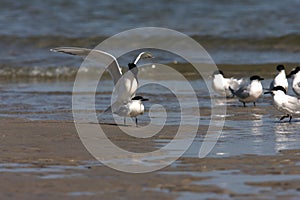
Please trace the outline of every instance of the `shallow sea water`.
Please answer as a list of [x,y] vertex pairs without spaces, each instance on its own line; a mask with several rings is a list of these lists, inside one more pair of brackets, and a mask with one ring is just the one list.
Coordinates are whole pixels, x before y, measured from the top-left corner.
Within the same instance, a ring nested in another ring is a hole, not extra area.
[[[295,117],[290,124],[286,121],[280,122],[279,119],[281,115],[272,105],[272,100],[270,96],[265,95],[258,100],[256,108],[251,103],[244,108],[241,103],[234,99],[220,99],[216,96],[212,97],[216,100],[218,108],[225,109],[226,114],[219,119],[224,120],[224,127],[222,133],[213,149],[208,156],[215,157],[224,157],[247,154],[266,155],[272,155],[277,154],[280,150],[300,148],[300,136],[298,130],[300,119]],[[20,83],[14,82],[2,84],[0,97],[1,97],[0,115],[3,117],[19,117],[34,120],[58,120],[73,121],[72,108],[72,93],[73,81],[55,81],[30,81]],[[140,124],[145,125],[150,122],[150,115],[159,126],[164,120],[166,125],[178,125],[182,123],[180,107],[178,100],[171,91],[156,84],[150,84],[139,89],[137,93],[151,100],[145,103],[145,114],[138,117]],[[190,83],[195,89],[198,98],[199,108],[189,102],[192,97],[187,93],[191,92],[183,89],[177,91],[184,103],[181,106],[187,109],[188,114],[183,125],[195,125],[195,121],[201,126],[215,125],[211,123],[211,100],[205,82],[202,80],[192,80]],[[110,113],[102,113],[110,105],[110,93],[112,86],[112,80],[105,80],[101,82],[96,95],[96,110],[99,123],[110,123],[123,125],[123,118],[114,115],[116,122]],[[197,157],[198,153],[206,134],[206,130],[199,130],[199,134],[195,139],[191,147],[184,155],[188,157]],[[180,81],[172,80],[161,80],[167,84],[180,86]],[[172,139],[158,139],[158,146],[168,142]],[[127,120],[128,125],[134,126],[134,122],[129,117]],[[271,79],[267,79],[263,84],[267,87]],[[153,106],[159,104],[165,108],[163,109]],[[167,114],[166,120],[164,114],[165,109]],[[197,110],[200,110],[200,117],[198,114]]]

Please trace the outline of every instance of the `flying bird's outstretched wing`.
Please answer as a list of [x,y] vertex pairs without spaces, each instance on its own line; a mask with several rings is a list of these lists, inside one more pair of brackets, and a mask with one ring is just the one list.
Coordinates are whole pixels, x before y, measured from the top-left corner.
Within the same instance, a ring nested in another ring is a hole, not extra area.
[[84,48],[72,47],[60,47],[52,49],[51,50],[51,51],[64,53],[72,55],[83,56],[87,59],[100,64],[100,63],[105,66],[109,66],[106,69],[110,74],[114,82],[114,93],[113,97],[114,101],[123,102],[129,102],[132,97],[137,89],[137,86],[135,77],[129,73],[124,74],[127,76],[122,76],[121,68],[120,67],[115,57],[112,55],[106,52],[99,50],[88,49]]
[[54,48],[49,51],[65,53],[67,54],[81,56],[85,57],[88,56],[87,58],[90,60],[105,64],[107,67],[108,65],[107,70],[110,74],[113,79],[115,85],[118,82],[122,75],[121,69],[115,57],[112,55],[106,52],[98,50],[89,49],[85,48],[71,47],[57,47],[59,48]]
[[153,58],[152,54],[148,52],[143,52],[139,54],[135,59],[133,63],[136,65],[140,59],[142,59]]
[[52,49],[50,51],[64,53],[72,55],[83,56],[87,59],[100,64],[101,62],[104,66],[108,66],[106,69],[110,74],[113,79],[114,83],[113,102],[111,106],[103,112],[106,112],[111,110],[114,114],[122,106],[127,105],[135,95],[135,93],[138,87],[138,83],[137,76],[138,70],[136,65],[140,59],[150,58],[154,57],[150,53],[144,52],[140,53],[135,59],[133,63],[129,63],[129,71],[123,75],[120,67],[115,57],[108,53],[103,51],[83,48],[73,47],[60,47]]

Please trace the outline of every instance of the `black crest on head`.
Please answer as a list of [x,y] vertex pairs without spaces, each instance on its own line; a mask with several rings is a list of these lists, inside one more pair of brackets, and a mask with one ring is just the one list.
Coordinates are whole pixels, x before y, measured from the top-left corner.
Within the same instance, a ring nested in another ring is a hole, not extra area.
[[144,101],[148,101],[150,99],[146,99],[141,96],[136,96],[131,99],[132,100],[137,100]]
[[279,70],[279,72],[285,69],[286,68],[282,65],[278,65],[276,68],[278,72]]
[[273,88],[272,91],[277,91],[281,90],[282,91],[286,94],[286,90],[281,86],[277,86]]
[[300,67],[298,66],[292,70],[286,77],[289,78],[296,74],[300,71]]
[[296,74],[300,71],[300,67],[298,66],[290,73],[292,74]]
[[130,63],[128,64],[129,70],[130,70],[137,67],[136,64],[132,63]]
[[224,76],[224,75],[223,71],[219,70],[217,70],[213,72],[213,75],[216,75],[220,74]]
[[255,80],[263,80],[265,79],[257,75],[255,75],[250,77],[250,81]]

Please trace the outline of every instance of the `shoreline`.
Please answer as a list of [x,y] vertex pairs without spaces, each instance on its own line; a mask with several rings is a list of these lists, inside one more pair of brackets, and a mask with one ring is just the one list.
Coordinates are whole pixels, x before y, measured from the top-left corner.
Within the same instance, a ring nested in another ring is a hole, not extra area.
[[[2,67],[0,64],[0,82],[8,82],[12,81],[23,82],[28,82],[32,81],[45,82],[59,81],[66,82],[74,82],[79,67],[75,65],[51,66],[47,67],[47,66],[37,68],[36,66],[3,65]],[[247,76],[251,73],[255,72],[267,78],[273,78],[276,73],[276,65],[283,64],[286,68],[286,72],[290,71],[295,67],[299,65],[299,63],[291,62],[292,63],[284,62],[282,63],[260,63],[254,64],[216,63],[215,65],[219,70],[223,70],[226,74],[226,76]],[[174,62],[161,63],[161,64],[169,66],[174,69],[181,73],[189,79],[193,80],[196,79],[202,79],[191,65],[190,63],[183,63],[174,61]],[[209,68],[214,65],[206,63],[194,63],[201,66],[201,70],[205,73],[210,71]],[[97,71],[98,67],[95,66],[90,69],[90,71],[87,71],[87,76],[92,75]],[[102,77],[103,80],[111,80],[109,73],[104,73]],[[152,70],[152,69],[148,68],[146,72],[151,74],[156,72]],[[126,69],[127,71],[127,66],[120,66]],[[155,74],[155,78],[160,74]],[[163,77],[162,80],[165,80],[166,77]],[[164,73],[161,69],[160,73]]]

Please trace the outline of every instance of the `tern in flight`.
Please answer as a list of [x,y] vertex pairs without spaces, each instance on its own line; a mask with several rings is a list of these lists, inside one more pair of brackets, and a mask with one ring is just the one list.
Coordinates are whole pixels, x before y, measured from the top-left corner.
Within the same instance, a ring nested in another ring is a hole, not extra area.
[[104,112],[111,110],[113,113],[124,117],[124,125],[126,122],[126,117],[130,117],[135,118],[136,127],[138,125],[137,116],[144,113],[144,106],[142,102],[149,100],[139,96],[135,96],[136,91],[138,88],[138,81],[137,77],[138,71],[137,66],[136,66],[140,59],[153,58],[151,54],[147,52],[142,52],[135,58],[133,62],[128,64],[129,70],[127,73],[123,74],[116,58],[112,55],[106,52],[99,50],[90,49],[74,47],[57,47],[50,50],[54,52],[59,52],[73,55],[84,56],[84,57],[89,56],[89,58],[101,62],[101,59],[109,61],[109,65],[106,69],[112,77],[114,84],[114,94],[117,94],[116,99],[112,105]]

